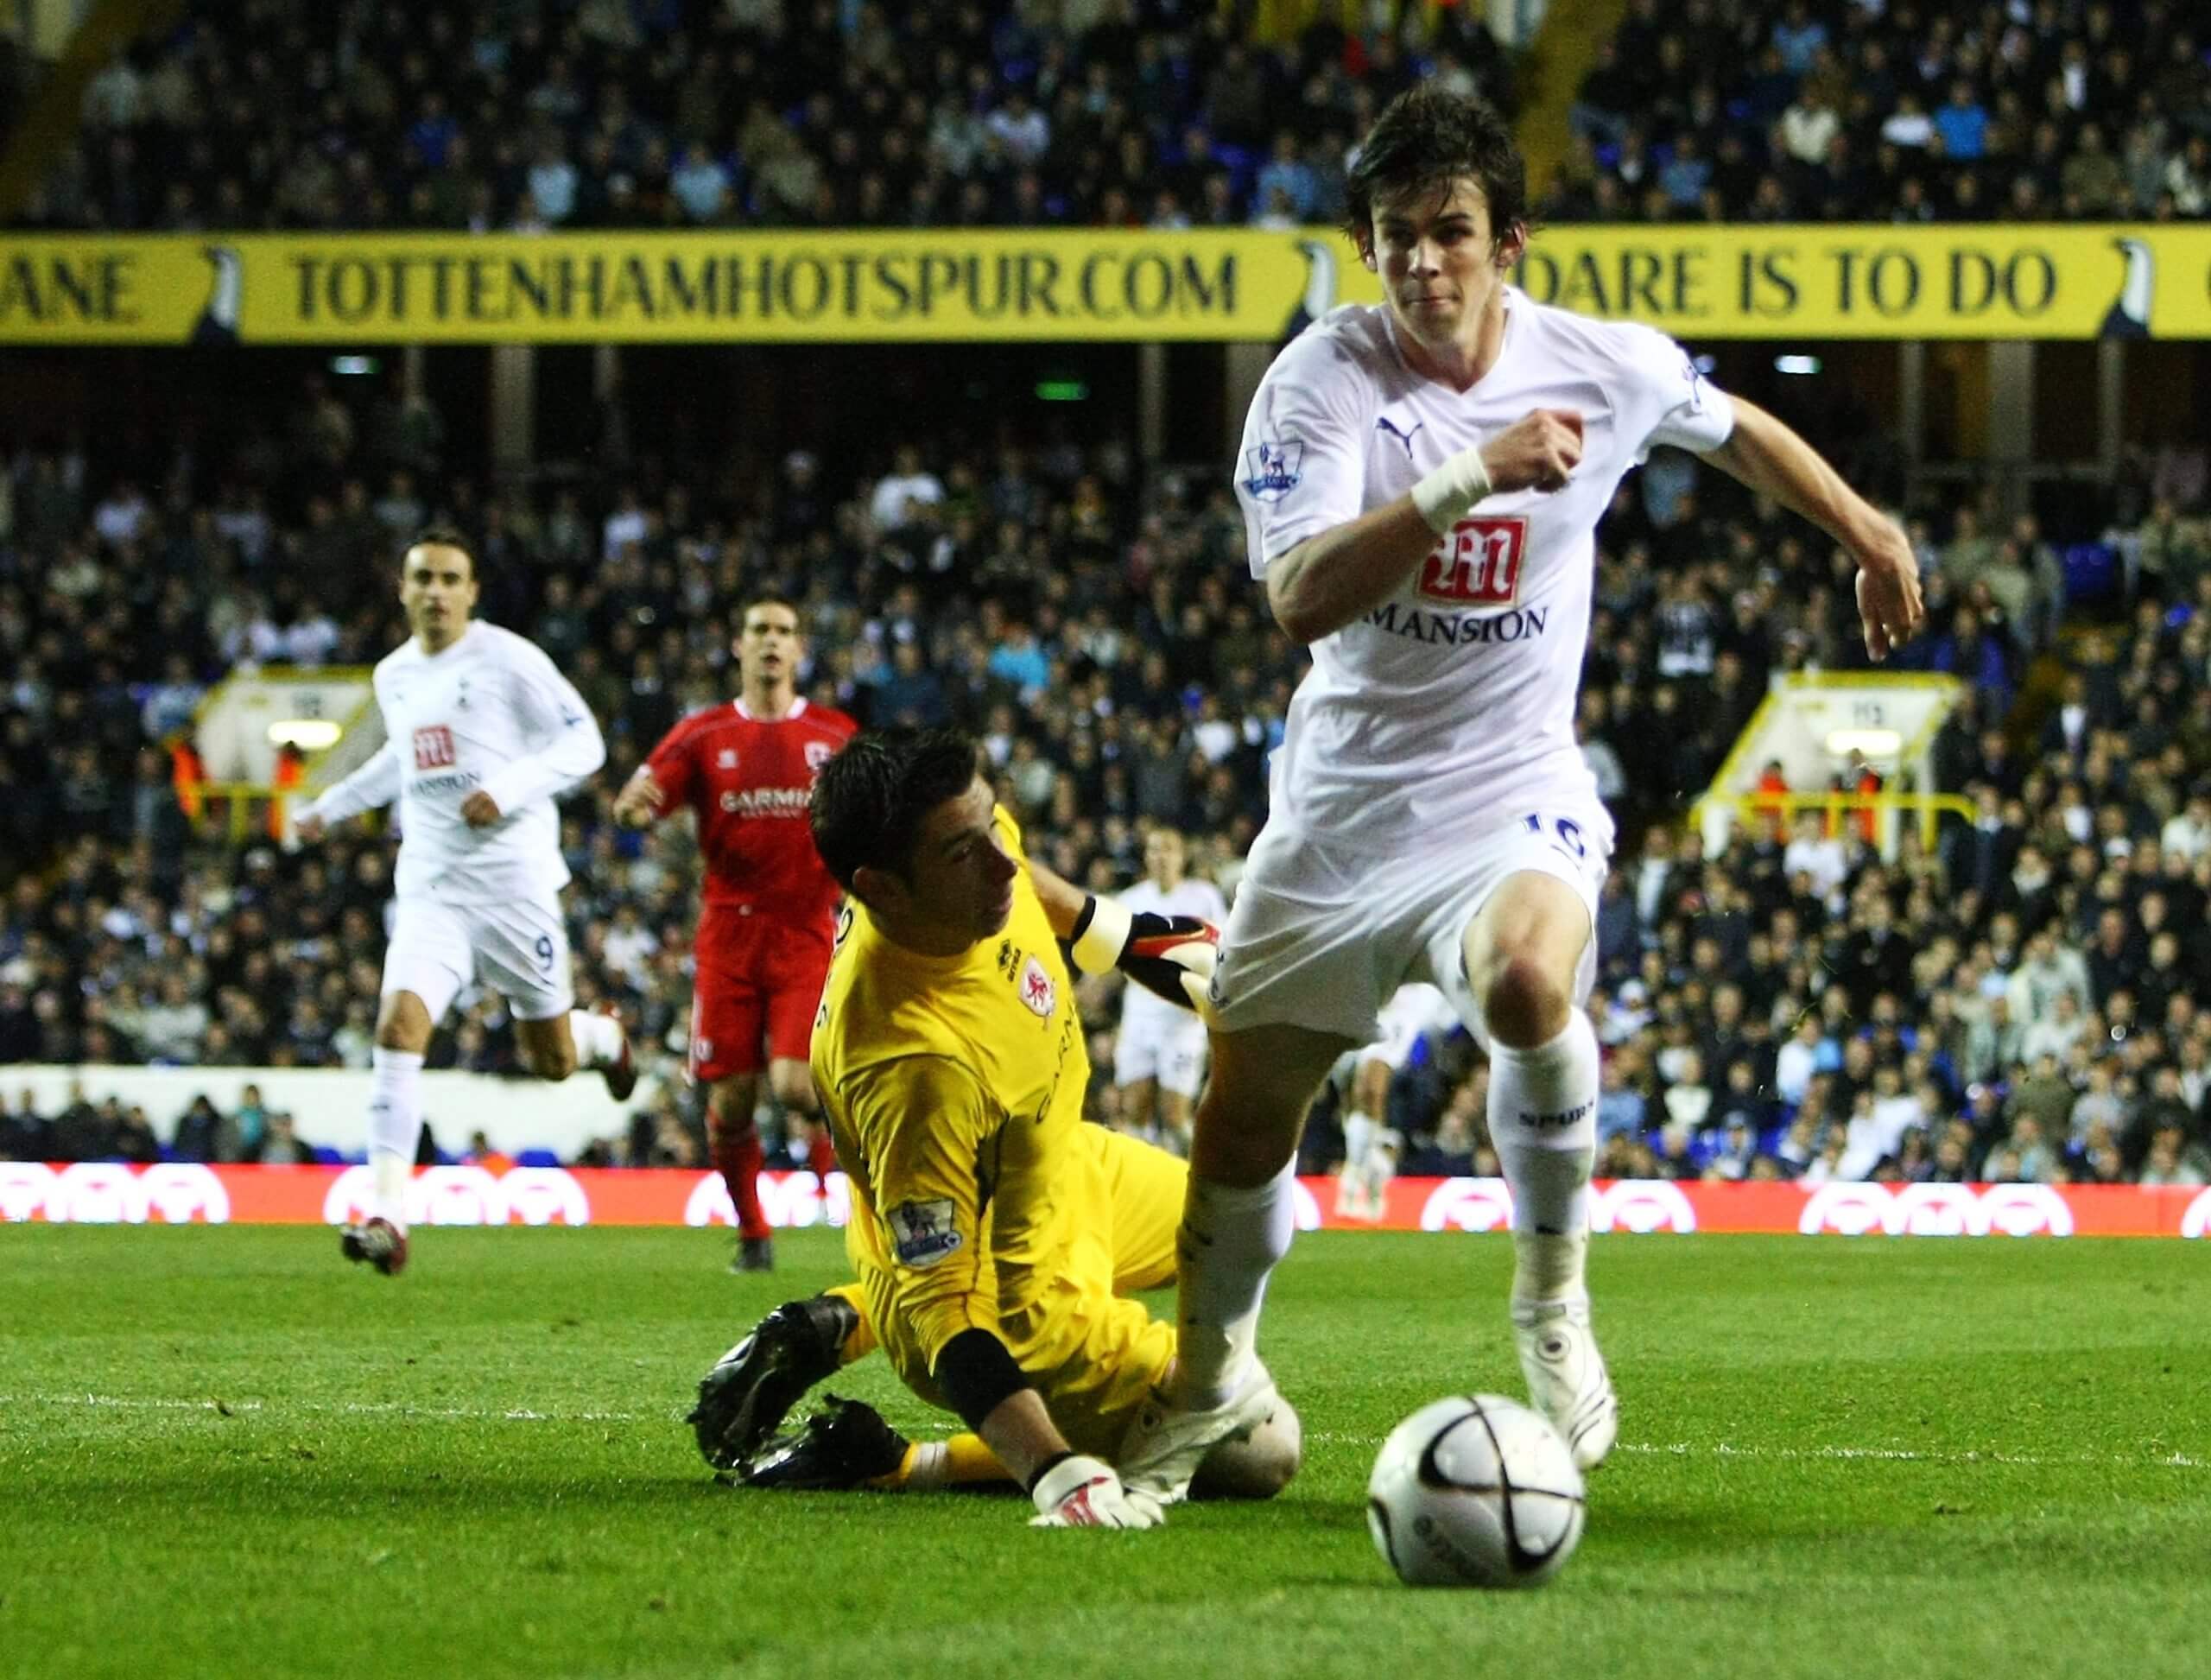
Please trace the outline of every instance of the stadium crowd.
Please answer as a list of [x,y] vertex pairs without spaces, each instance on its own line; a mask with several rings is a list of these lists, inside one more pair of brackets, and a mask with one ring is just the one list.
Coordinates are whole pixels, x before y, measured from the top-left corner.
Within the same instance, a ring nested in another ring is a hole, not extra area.
[[[827,0],[510,0],[463,14],[410,0],[256,0],[221,12],[200,7],[170,35],[117,56],[91,85],[82,127],[21,219],[25,226],[127,230],[812,226],[1304,225],[1339,216],[1346,160],[1374,110],[1416,77],[1436,76],[1513,106],[1517,66],[1471,5],[1383,4],[1346,32],[1341,7],[1262,8],[1311,20],[1286,40],[1263,39],[1241,8],[1168,0],[954,0],[896,7]],[[1540,193],[1550,220],[1945,221],[2182,219],[2211,214],[2211,37],[2174,0],[2013,0],[2011,4],[1846,3],[1841,0],[1634,0],[1616,35],[1600,45],[1572,104],[1574,148]]]
[[1554,220],[2006,222],[2194,219],[2211,213],[2211,44],[2200,10],[2170,0],[2021,0],[1981,5],[1903,0],[1884,4],[1801,0],[1631,0],[1627,16],[1583,78],[1571,113],[1576,149],[1548,193],[1543,212]]
[[[752,593],[777,589],[802,603],[813,643],[807,691],[870,722],[956,720],[979,734],[1040,857],[1097,888],[1131,882],[1153,823],[1192,834],[1194,868],[1229,890],[1264,809],[1264,768],[1303,657],[1272,625],[1243,567],[1241,522],[1224,481],[1182,471],[1142,472],[1118,443],[933,457],[909,441],[846,483],[795,453],[730,506],[706,506],[684,490],[482,493],[463,477],[417,483],[405,465],[435,419],[397,402],[352,425],[293,423],[262,447],[279,491],[293,456],[315,461],[303,499],[198,481],[189,456],[143,486],[67,448],[16,452],[0,481],[0,826],[16,873],[0,913],[0,1062],[266,1067],[366,1065],[390,878],[389,837],[354,829],[300,850],[276,827],[239,853],[170,751],[211,682],[253,662],[367,664],[402,639],[390,567],[408,535],[434,517],[478,542],[487,616],[525,631],[570,672],[607,730],[609,765],[564,806],[580,997],[615,1003],[675,1066],[683,1049],[697,870],[681,826],[648,840],[610,821],[611,793],[671,722],[731,693],[732,615]],[[1647,1173],[2197,1174],[2211,1130],[2211,1010],[2197,1008],[2211,958],[2211,520],[2165,501],[2113,542],[2137,589],[2130,613],[2068,624],[2065,567],[2030,519],[1998,531],[1970,508],[1910,523],[1928,579],[1930,631],[1904,657],[1973,685],[1940,743],[1936,784],[1973,798],[1980,817],[1885,865],[1853,824],[1786,834],[1748,827],[1714,859],[1682,822],[1777,671],[1861,665],[1845,567],[1808,529],[1741,501],[1686,457],[1662,458],[1624,489],[1604,531],[1581,720],[1586,751],[1623,830],[1600,928],[1608,1171]],[[1441,1041],[1398,1080],[1391,1117],[1411,1165],[1450,1171],[1481,1165],[1481,1109],[1463,1044]],[[10,1109],[0,1151],[143,1152],[146,1136],[94,1094],[58,1132]],[[431,1065],[514,1072],[513,1035],[494,998],[481,996],[437,1040]],[[673,1108],[642,1111],[591,1160],[696,1163],[696,1131]],[[187,1151],[258,1148],[262,1127],[212,1128],[201,1114],[174,1145]],[[1109,981],[1087,995],[1098,1068],[1112,1067]],[[1340,1147],[1324,1100],[1307,1155],[1317,1170]],[[301,395],[303,416],[342,402],[316,379]],[[1094,1100],[1109,1124],[1118,1103],[1102,1071]],[[310,1116],[312,1143],[352,1145]]]
[[[1125,444],[885,439],[865,472],[795,452],[729,499],[637,478],[492,491],[452,471],[437,408],[397,390],[373,407],[314,377],[217,473],[187,448],[143,479],[82,447],[35,440],[0,463],[0,1063],[365,1066],[390,878],[389,837],[355,830],[304,851],[259,812],[244,853],[174,746],[212,683],[253,662],[369,664],[402,638],[390,573],[405,538],[433,520],[468,532],[482,561],[485,615],[530,635],[570,673],[607,730],[606,770],[564,806],[580,998],[619,1005],[642,1041],[681,1061],[698,869],[679,826],[647,840],[611,821],[611,794],[668,724],[730,694],[732,614],[764,590],[801,602],[813,640],[808,691],[870,723],[960,721],[980,735],[1039,857],[1095,887],[1129,883],[1153,824],[1188,832],[1194,869],[1232,891],[1302,655],[1274,629],[1243,567],[1241,519],[1218,473],[1141,468]],[[2119,580],[2112,600],[2036,524],[1977,499],[1910,510],[1931,623],[1899,662],[1967,680],[1934,779],[1979,813],[1885,864],[1851,821],[1743,829],[1714,857],[1682,821],[1777,672],[1861,664],[1847,567],[1812,533],[1665,453],[1623,490],[1604,529],[1581,718],[1585,751],[1622,829],[1600,931],[1607,1173],[2201,1179],[2211,1157],[2211,538],[2201,459],[2182,452],[2118,487],[2113,529],[2084,549]],[[247,0],[109,66],[92,85],[79,143],[31,206],[39,226],[181,229],[1312,221],[1336,215],[1349,136],[1410,77],[1433,73],[1511,100],[1512,67],[1467,7],[1384,7],[1395,26],[1257,43],[1224,8],[1161,0],[885,5],[816,0],[515,0],[477,9]],[[1574,105],[1577,147],[1546,205],[1555,218],[2192,216],[2211,203],[2211,69],[2181,7],[2042,1],[1997,6],[1635,0]],[[0,1100],[0,1156],[197,1155],[249,1159],[354,1140],[254,1112],[136,1118],[95,1090],[57,1116]],[[1460,1034],[1427,1044],[1395,1082],[1389,1116],[1408,1170],[1485,1170],[1479,1068]],[[671,1099],[592,1149],[595,1162],[701,1163],[696,1122]],[[516,1072],[510,1024],[484,996],[437,1037],[431,1065]],[[1111,980],[1088,989],[1099,1119],[1112,1124]],[[1325,1169],[1341,1148],[1324,1097],[1306,1163]],[[1850,467],[1862,483],[1891,476],[1875,451]]]
[[1139,226],[1327,221],[1340,213],[1345,155],[1375,111],[1416,75],[1438,74],[1510,105],[1511,67],[1473,7],[1401,6],[1403,27],[1356,37],[1323,23],[1282,47],[1248,39],[1230,9],[1183,0],[951,0],[896,5],[818,0],[516,0],[459,10],[413,0],[249,0],[232,9],[195,8],[173,35],[116,58],[91,85],[80,134],[41,187],[27,225],[123,230],[441,228],[485,230],[734,225],[902,226],[1070,224]]

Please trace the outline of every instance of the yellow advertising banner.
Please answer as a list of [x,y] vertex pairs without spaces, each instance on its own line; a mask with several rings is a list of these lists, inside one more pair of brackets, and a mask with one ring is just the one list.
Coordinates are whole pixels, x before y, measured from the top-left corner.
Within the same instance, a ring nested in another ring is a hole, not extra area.
[[[976,230],[564,235],[22,236],[0,239],[0,344],[282,344],[1158,340],[1277,340],[1335,302],[1378,300],[1378,284],[1333,231]],[[1884,225],[1561,226],[1537,234],[1518,277],[1532,296],[1596,316],[1643,320],[1688,339],[2211,338],[2211,227],[1955,225],[1905,228]]]

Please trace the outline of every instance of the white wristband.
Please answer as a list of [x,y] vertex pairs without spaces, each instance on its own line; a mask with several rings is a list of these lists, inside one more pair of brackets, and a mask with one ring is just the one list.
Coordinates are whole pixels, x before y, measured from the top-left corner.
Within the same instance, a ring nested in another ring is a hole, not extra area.
[[1473,505],[1491,493],[1491,479],[1478,445],[1460,450],[1413,486],[1410,496],[1426,522],[1440,536],[1447,535]]
[[1112,969],[1125,949],[1133,925],[1133,914],[1127,908],[1112,898],[1099,897],[1092,898],[1090,918],[1081,935],[1072,942],[1072,954],[1078,968],[1086,974],[1101,974]]

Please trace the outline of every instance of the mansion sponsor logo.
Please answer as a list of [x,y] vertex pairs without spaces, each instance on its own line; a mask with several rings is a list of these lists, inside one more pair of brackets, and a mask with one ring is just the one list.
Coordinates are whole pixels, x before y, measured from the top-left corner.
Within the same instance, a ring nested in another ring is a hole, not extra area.
[[231,1216],[230,1197],[222,1182],[209,1167],[193,1163],[159,1163],[139,1170],[118,1163],[84,1163],[55,1169],[37,1163],[0,1163],[0,1221],[20,1221],[42,1218],[51,1222],[79,1224],[227,1222]]
[[[566,1169],[515,1167],[498,1176],[480,1166],[458,1165],[426,1168],[410,1180],[405,1201],[409,1226],[586,1225],[592,1220],[589,1197],[580,1184]],[[322,1210],[326,1224],[357,1223],[373,1213],[375,1189],[373,1169],[358,1165],[342,1172],[326,1192]]]
[[[1592,1185],[1588,1194],[1588,1227],[1593,1233],[1625,1232],[1640,1234],[1664,1232],[1689,1234],[1699,1227],[1695,1209],[1681,1187],[1669,1181],[1623,1180]],[[1429,1231],[1450,1229],[1477,1233],[1513,1229],[1517,1219],[1510,1186],[1500,1178],[1454,1178],[1442,1181],[1429,1195],[1420,1214],[1420,1229]]]
[[1804,1234],[1953,1236],[2071,1236],[2075,1229],[2074,1214],[2064,1197],[2050,1186],[2002,1183],[1980,1188],[1960,1184],[1921,1183],[1894,1188],[1875,1183],[1848,1182],[1823,1184],[1806,1201],[1798,1225]]
[[[759,1175],[758,1189],[763,1214],[771,1227],[801,1228],[820,1225],[841,1228],[850,1219],[850,1182],[842,1172],[832,1172],[825,1180],[808,1171]],[[718,1171],[700,1175],[684,1203],[683,1223],[693,1227],[737,1226],[738,1217],[725,1182]]]
[[1406,640],[1452,646],[1480,646],[1513,643],[1546,632],[1548,607],[1516,608],[1492,614],[1446,613],[1428,611],[1391,601],[1367,613],[1364,623]]
[[1591,1231],[1603,1233],[1619,1230],[1643,1235],[1663,1231],[1688,1234],[1698,1229],[1697,1216],[1689,1199],[1679,1185],[1669,1181],[1619,1180],[1608,1185],[1592,1186],[1589,1200]]
[[2211,1189],[2206,1189],[2198,1195],[2183,1214],[2179,1233],[2184,1238],[2195,1239],[2211,1235]]
[[1518,605],[1530,523],[1524,516],[1498,517],[1473,517],[1460,520],[1439,542],[1423,561],[1416,587],[1422,599],[1457,605],[1503,607]]
[[1509,1188],[1501,1178],[1453,1178],[1445,1180],[1430,1194],[1420,1214],[1420,1228],[1425,1231],[1456,1230],[1480,1233],[1511,1229],[1513,1220],[1513,1203]]

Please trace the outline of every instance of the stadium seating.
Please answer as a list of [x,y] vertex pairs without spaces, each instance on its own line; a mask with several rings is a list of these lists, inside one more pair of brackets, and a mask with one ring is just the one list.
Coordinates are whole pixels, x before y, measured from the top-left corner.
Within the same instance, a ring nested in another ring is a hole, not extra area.
[[1855,4],[1828,0],[1633,0],[1616,35],[1596,50],[1571,111],[1577,146],[1549,187],[1544,212],[1555,220],[2170,220],[2205,215],[2207,157],[2200,142],[2211,126],[2211,40],[2183,4],[2056,4],[2006,8],[1929,3]]
[[1381,48],[1324,27],[1279,48],[1237,38],[1230,9],[1120,0],[1048,9],[990,0],[895,6],[802,3],[508,5],[457,10],[418,3],[346,8],[304,0],[268,0],[237,9],[192,7],[188,22],[108,66],[89,88],[81,131],[59,155],[22,222],[53,228],[197,230],[934,225],[991,223],[1240,223],[1266,213],[1277,187],[1310,219],[1334,214],[1350,137],[1363,117],[1415,74],[1441,72],[1510,103],[1511,70],[1473,8],[1409,8],[1410,46]]

